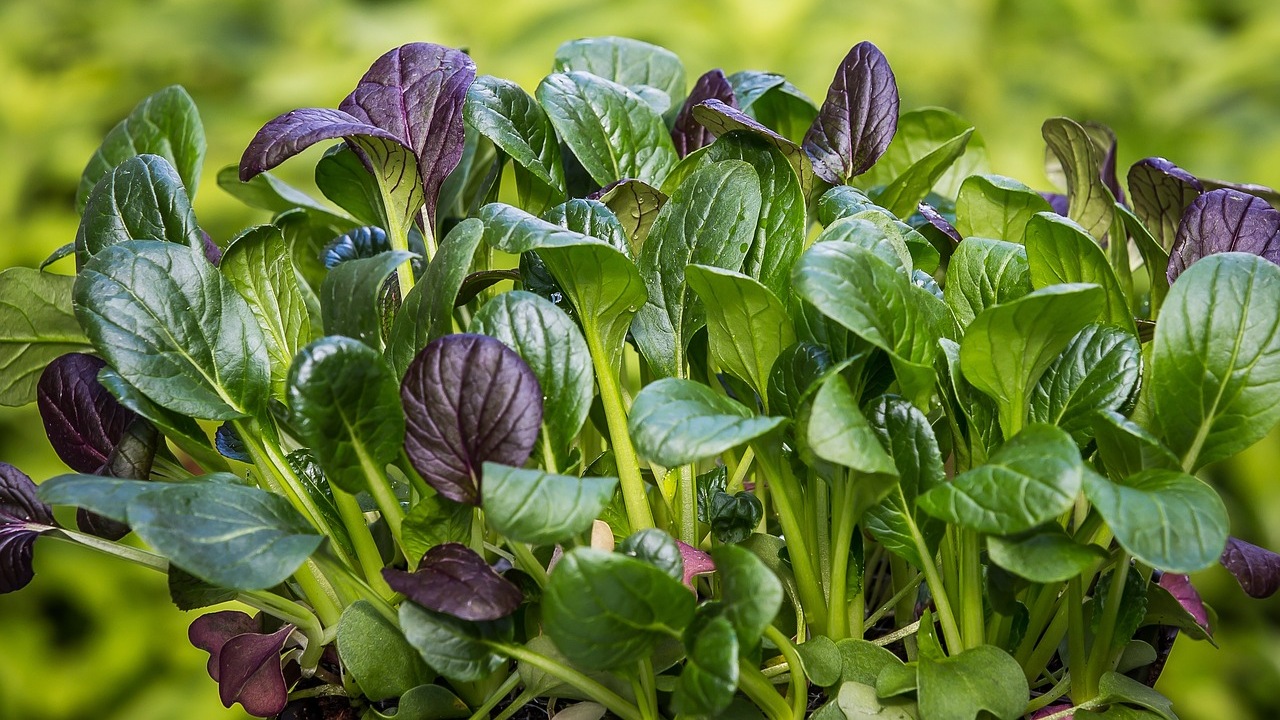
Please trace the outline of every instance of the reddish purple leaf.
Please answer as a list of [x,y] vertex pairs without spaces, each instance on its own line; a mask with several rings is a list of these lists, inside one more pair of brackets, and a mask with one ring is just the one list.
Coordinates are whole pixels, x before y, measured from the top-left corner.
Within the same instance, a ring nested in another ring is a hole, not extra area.
[[1192,263],[1211,254],[1236,251],[1254,254],[1280,264],[1280,212],[1261,199],[1232,189],[1218,189],[1201,195],[1188,206],[1179,224],[1167,272],[1170,284]]
[[[1071,708],[1073,706],[1069,703],[1064,704],[1059,704],[1051,705],[1040,710],[1031,715],[1031,720],[1037,720],[1055,715],[1055,714]],[[1073,715],[1067,715],[1064,720],[1072,720]]]
[[415,572],[409,573],[393,569],[383,569],[383,575],[390,587],[421,606],[468,621],[487,621],[496,620],[511,614],[517,609],[524,596],[517,586],[499,575],[473,549],[458,543],[447,543],[432,548],[424,556]]
[[953,244],[958,244],[962,239],[959,233],[955,227],[933,207],[927,203],[921,202],[918,206],[918,211],[925,219],[931,225],[951,240]]
[[1166,590],[1191,615],[1195,622],[1206,630],[1210,631],[1208,614],[1204,604],[1198,592],[1187,575],[1165,573],[1161,576],[1158,584]]
[[37,403],[50,443],[61,460],[78,473],[93,473],[107,463],[113,450],[136,415],[118,402],[97,380],[98,373],[105,367],[105,362],[97,357],[71,352],[56,359],[46,367],[37,386]]
[[899,96],[895,78],[886,58],[875,45],[865,41],[853,47],[838,68],[818,115],[806,134],[803,145],[812,159],[815,175],[836,186],[869,170],[887,149],[896,131],[899,114]]
[[1262,599],[1270,596],[1280,589],[1280,555],[1234,537],[1229,537],[1226,547],[1219,561],[1237,580],[1244,591],[1252,597]]
[[208,233],[201,229],[203,249],[204,254],[209,263],[215,266],[219,265],[223,254],[222,250],[214,241]]
[[34,541],[38,535],[54,527],[55,522],[49,507],[37,498],[37,488],[30,478],[12,465],[0,461],[0,594],[16,591],[26,586],[34,576],[32,562]]
[[671,131],[671,136],[677,153],[680,158],[711,143],[713,139],[711,132],[694,118],[693,108],[704,101],[714,99],[734,108],[738,107],[733,89],[721,69],[713,69],[704,74],[698,79],[677,116]]
[[[139,480],[149,480],[155,455],[160,442],[160,435],[154,425],[144,418],[136,417],[111,452],[106,464],[93,473],[99,476]],[[122,522],[79,508],[77,512],[77,525],[84,532],[113,541],[124,537],[130,530],[129,526]]]
[[195,647],[209,653],[210,657],[207,663],[207,672],[213,680],[219,681],[220,655],[226,643],[234,637],[248,633],[256,633],[262,630],[260,618],[254,618],[245,613],[237,611],[221,611],[203,615],[195,619],[188,628],[188,641]]
[[460,161],[464,147],[463,106],[467,90],[476,77],[475,63],[462,51],[428,43],[411,43],[389,51],[373,63],[355,89],[340,105],[340,109],[363,122],[385,130],[401,140],[416,156],[430,222],[434,224],[436,205],[442,183]]
[[1064,217],[1068,217],[1069,207],[1069,200],[1067,196],[1061,193],[1043,192],[1039,194],[1049,203],[1053,212]]
[[1172,247],[1179,223],[1187,207],[1205,191],[1202,183],[1196,178],[1164,158],[1152,157],[1138,161],[1128,171],[1128,183],[1134,212],[1166,251]]
[[411,361],[400,387],[407,422],[405,446],[409,459],[428,484],[451,501],[479,505],[481,465],[488,461],[520,468],[529,457],[539,437],[543,414],[542,391],[535,376],[519,355],[497,340],[483,335],[455,334],[432,341]]
[[695,576],[715,572],[715,563],[709,554],[681,541],[677,541],[683,562],[683,583],[693,590]]
[[362,121],[343,111],[323,108],[307,108],[288,112],[270,121],[260,129],[242,155],[239,171],[241,181],[246,182],[262,172],[269,170],[318,142],[354,136],[367,136],[389,141],[408,147],[403,140],[391,133]]
[[285,625],[273,634],[247,633],[235,636],[225,643],[221,649],[219,660],[219,694],[223,705],[228,708],[238,701],[249,714],[258,717],[272,717],[283,711],[288,701],[288,687],[284,677],[281,654],[285,644],[293,630],[293,625]]

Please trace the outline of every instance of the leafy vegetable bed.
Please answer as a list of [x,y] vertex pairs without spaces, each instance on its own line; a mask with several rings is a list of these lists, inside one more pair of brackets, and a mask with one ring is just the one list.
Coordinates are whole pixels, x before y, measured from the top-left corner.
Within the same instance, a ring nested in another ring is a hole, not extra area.
[[[73,472],[40,483],[0,463],[0,592],[27,585],[37,537],[73,542],[167,573],[174,603],[183,611],[240,602],[191,623],[223,700],[259,716],[420,720],[517,715],[534,700],[568,718],[921,718],[1176,718],[1154,685],[1177,633],[1212,642],[1213,617],[1186,576],[1220,561],[1258,598],[1280,586],[1280,556],[1229,536],[1225,505],[1194,473],[1255,443],[1280,420],[1280,218],[1271,189],[1199,179],[1160,157],[1135,163],[1121,187],[1110,130],[1057,117],[1043,123],[1050,170],[1066,194],[1042,193],[987,171],[984,139],[959,116],[935,107],[902,113],[888,60],[868,42],[849,51],[820,107],[774,73],[708,71],[688,89],[684,67],[670,51],[628,39],[598,38],[565,43],[535,94],[477,71],[463,52],[411,43],[380,57],[338,109],[296,109],[267,123],[218,185],[273,218],[224,243],[202,232],[191,205],[204,156],[203,128],[191,98],[177,86],[150,96],[110,132],[87,166],[79,189],[80,233],[45,265],[74,256],[75,276],[17,267],[0,273],[0,402],[39,405],[52,445]],[[269,171],[317,142],[330,145],[314,169],[325,203],[285,184]]]

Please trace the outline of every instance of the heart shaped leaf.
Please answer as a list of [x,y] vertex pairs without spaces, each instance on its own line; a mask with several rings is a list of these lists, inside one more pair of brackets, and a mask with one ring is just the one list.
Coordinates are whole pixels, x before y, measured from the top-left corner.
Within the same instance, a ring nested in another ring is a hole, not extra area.
[[218,679],[220,700],[228,708],[238,701],[249,714],[259,717],[272,717],[283,711],[288,701],[288,688],[283,671],[281,653],[293,629],[293,625],[286,625],[272,634],[247,633],[236,635],[223,644],[218,654],[219,672]]
[[533,372],[516,353],[497,340],[483,335],[448,335],[430,343],[411,361],[401,385],[401,397],[407,418],[406,451],[415,468],[436,491],[453,501],[479,505],[481,498],[481,464],[489,461],[519,468],[527,460],[538,439],[543,417],[542,391]]
[[700,383],[676,378],[667,378],[645,386],[635,398],[628,421],[628,428],[640,456],[666,467],[675,467],[715,456],[724,451],[745,443],[769,432],[783,423],[785,418],[754,416],[748,408]]
[[234,637],[249,633],[260,633],[262,629],[261,616],[254,618],[243,612],[230,610],[204,614],[196,618],[188,628],[188,639],[193,646],[210,654],[207,664],[207,672],[215,682],[219,680],[221,667],[220,657],[222,649],[228,641]]
[[447,543],[433,548],[424,555],[414,573],[408,573],[390,568],[382,570],[388,585],[408,599],[428,609],[468,621],[490,621],[508,616],[516,610],[523,598],[519,588],[496,573],[475,551],[459,543]]
[[887,149],[897,129],[899,110],[899,96],[895,78],[887,60],[878,48],[869,42],[863,42],[854,46],[840,64],[820,110],[804,139],[804,149],[813,160],[815,174],[832,185],[840,185],[870,169]]

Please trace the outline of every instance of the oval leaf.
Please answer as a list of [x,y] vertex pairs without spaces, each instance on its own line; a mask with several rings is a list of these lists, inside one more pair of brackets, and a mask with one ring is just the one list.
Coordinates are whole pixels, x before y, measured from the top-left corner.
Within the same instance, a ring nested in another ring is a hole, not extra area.
[[1083,229],[1070,220],[1051,213],[1041,213],[1028,220],[1025,235],[1026,252],[1032,284],[1038,290],[1055,284],[1076,283],[1091,283],[1099,285],[1104,290],[1106,307],[1105,321],[1137,334],[1128,302],[1102,250]]
[[164,158],[156,155],[142,155],[126,160],[109,172],[93,189],[88,198],[76,239],[77,262],[81,266],[106,247],[131,240],[155,240],[202,248],[203,240],[189,197],[180,177]]
[[653,44],[625,37],[597,37],[568,41],[559,46],[555,54],[554,69],[558,71],[584,71],[636,90],[647,88],[659,91],[666,96],[668,105],[678,103],[684,98],[686,81],[682,62],[673,52]]
[[1280,589],[1280,555],[1234,537],[1229,537],[1219,561],[1236,579],[1244,591],[1253,598],[1268,598]]
[[887,60],[875,45],[864,41],[854,46],[840,64],[817,117],[804,138],[804,148],[813,160],[815,174],[830,184],[839,185],[871,168],[889,146],[897,127],[899,111],[899,97],[895,78]]
[[1193,263],[1209,255],[1227,252],[1243,252],[1263,257],[1275,263],[1280,263],[1280,212],[1260,198],[1230,189],[1218,189],[1203,194],[1190,203],[1182,216],[1171,252],[1167,275],[1168,280],[1171,284]]
[[491,649],[489,642],[510,641],[513,627],[509,620],[476,623],[459,620],[451,616],[425,609],[413,603],[406,602],[399,606],[399,621],[405,637],[418,651],[427,664],[446,678],[464,682],[478,681],[506,664],[506,659]]
[[969,326],[977,316],[990,307],[1016,300],[1032,291],[1030,271],[1025,248],[1017,243],[969,236],[957,246],[947,266],[944,299],[963,328]]
[[963,180],[956,201],[956,229],[965,238],[976,236],[991,238],[1013,243],[1022,243],[1027,222],[1038,213],[1052,211],[1051,207],[1038,193],[1014,179],[995,175],[975,175]]
[[1127,479],[1121,484],[1112,482],[1093,473],[1086,473],[1084,485],[1086,495],[1125,549],[1140,560],[1166,572],[1189,573],[1204,569],[1218,560],[1227,543],[1228,521],[1226,509],[1217,493],[1197,478],[1177,471],[1155,469],[1144,471]]
[[78,353],[69,353],[56,359],[45,368],[37,387],[37,403],[50,444],[63,462],[77,472],[93,473],[103,466],[137,415],[120,404],[98,380],[98,374],[106,363],[97,357]]
[[590,529],[593,522],[613,498],[619,480],[613,477],[575,477],[546,473],[536,469],[522,469],[486,462],[483,467],[485,491],[483,505],[485,517],[496,530],[509,539],[530,544],[553,544],[567,541],[576,535]]
[[0,375],[0,405],[19,406],[27,404],[38,398],[38,382],[47,367],[63,354],[87,352],[92,350],[72,310],[73,277],[19,267],[0,270],[0,366],[5,369]]
[[405,450],[414,467],[433,488],[450,500],[478,505],[481,497],[481,464],[488,461],[519,467],[524,464],[536,444],[543,417],[542,391],[534,374],[519,356],[496,339],[480,335],[450,335],[429,343],[410,364],[401,385],[401,397],[407,418]]
[[713,361],[723,370],[750,382],[760,397],[766,397],[770,373],[779,354],[796,341],[794,329],[783,304],[766,286],[751,278],[729,270],[701,265],[690,265],[685,269],[688,286],[698,295],[706,307],[709,343]]
[[1059,357],[1048,366],[1033,389],[1030,398],[1030,421],[1057,425],[1071,434],[1078,444],[1084,445],[1093,435],[1094,418],[1100,411],[1115,411],[1123,409],[1135,395],[1142,371],[1141,346],[1134,335],[1115,327],[1093,324],[1079,332]]
[[323,326],[327,334],[352,337],[372,347],[381,348],[384,322],[381,306],[386,281],[399,266],[415,256],[406,251],[388,251],[369,258],[351,260],[340,264],[328,273],[319,289]]
[[410,600],[431,610],[469,621],[490,621],[508,616],[516,610],[523,598],[519,588],[495,572],[475,551],[459,543],[448,543],[431,548],[422,558],[415,573],[408,573],[391,568],[381,571],[389,586]]
[[744,406],[700,383],[676,378],[668,378],[646,385],[635,398],[628,421],[628,429],[640,456],[665,467],[675,467],[715,456],[767,433],[783,423],[785,418],[755,416]]
[[419,653],[408,644],[398,627],[384,617],[369,601],[359,600],[344,610],[337,628],[336,642],[343,669],[354,677],[365,697],[372,701],[393,699],[432,679]]
[[565,182],[556,134],[546,113],[534,98],[512,81],[485,75],[476,79],[467,91],[464,112],[466,122],[539,180],[558,191],[564,192]]

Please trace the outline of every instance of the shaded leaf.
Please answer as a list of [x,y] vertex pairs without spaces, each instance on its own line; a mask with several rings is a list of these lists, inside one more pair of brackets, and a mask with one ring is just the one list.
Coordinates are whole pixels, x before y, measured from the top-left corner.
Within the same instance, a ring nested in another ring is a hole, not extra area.
[[1259,598],[1271,597],[1280,587],[1280,555],[1268,550],[1234,537],[1229,537],[1225,548],[1220,558],[1220,562],[1236,579],[1244,591],[1252,597]]
[[120,404],[98,380],[98,373],[106,364],[100,358],[80,353],[69,353],[57,358],[44,369],[37,386],[36,399],[49,442],[61,460],[78,473],[92,473],[103,466],[137,415]]
[[693,112],[694,107],[704,101],[711,99],[716,99],[731,107],[737,107],[734,90],[721,69],[717,68],[705,73],[698,78],[676,117],[671,132],[673,143],[678,157],[683,158],[692,152],[710,144],[713,138],[710,132],[694,119]]
[[34,573],[32,566],[33,546],[38,535],[54,528],[55,524],[51,509],[38,499],[36,486],[29,477],[13,466],[0,461],[0,595],[22,589],[32,580]]
[[408,599],[428,609],[468,621],[495,621],[514,613],[524,596],[514,584],[497,574],[475,551],[459,543],[449,543],[434,547],[425,554],[412,574],[390,568],[383,569],[382,574],[392,589],[404,595]]
[[695,638],[685,638],[687,661],[681,671],[672,701],[674,712],[695,715],[717,715],[730,705],[737,687],[739,671],[738,664],[739,644],[732,625],[724,616],[717,616],[701,627]]
[[1099,411],[1121,411],[1135,398],[1142,371],[1141,347],[1136,337],[1116,327],[1092,324],[1080,331],[1058,357],[1045,370],[1030,393],[1030,422],[1043,422],[1057,425],[1071,434],[1078,444],[1083,445],[1093,436],[1094,418]]
[[1101,166],[1103,160],[1102,153],[1083,127],[1069,118],[1061,117],[1046,120],[1042,126],[1042,135],[1050,151],[1060,164],[1065,178],[1069,203],[1068,216],[1095,239],[1101,241],[1111,228],[1116,200],[1102,179]]
[[957,246],[948,264],[943,296],[961,327],[966,327],[987,308],[1016,300],[1032,291],[1030,271],[1025,248],[1016,243],[969,236]]
[[998,239],[1013,243],[1022,243],[1027,222],[1038,213],[1052,211],[1048,203],[1036,192],[1014,179],[996,175],[976,175],[963,180],[956,201],[956,228],[965,239],[974,236]]
[[1129,168],[1127,179],[1134,212],[1162,248],[1167,251],[1173,247],[1175,235],[1184,211],[1198,197],[1204,192],[1204,187],[1198,179],[1167,160],[1157,157],[1141,159]]
[[234,636],[223,645],[219,653],[219,695],[224,706],[229,708],[238,701],[249,714],[259,717],[269,717],[280,713],[288,703],[288,688],[283,673],[281,652],[293,629],[293,625],[286,625],[273,634],[246,633]]

